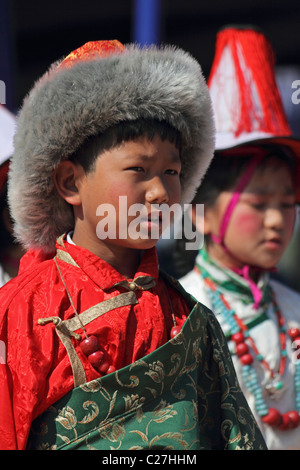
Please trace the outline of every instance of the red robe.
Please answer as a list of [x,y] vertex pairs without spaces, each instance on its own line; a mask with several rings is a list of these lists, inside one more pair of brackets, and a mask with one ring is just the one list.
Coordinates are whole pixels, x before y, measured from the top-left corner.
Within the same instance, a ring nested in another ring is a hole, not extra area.
[[[43,326],[38,324],[38,319],[57,315],[63,320],[74,317],[74,311],[54,259],[41,260],[36,253],[28,252],[22,260],[19,275],[0,290],[0,449],[25,449],[32,421],[52,404],[61,398],[74,387],[73,373],[66,350],[56,333],[54,323],[49,323]],[[88,335],[95,334],[105,348],[114,367],[119,369],[143,357],[158,348],[167,341],[173,324],[169,298],[179,326],[183,324],[189,311],[185,301],[175,289],[167,285],[159,276],[156,250],[153,248],[145,253],[135,276],[152,276],[157,284],[149,290],[140,290],[136,292],[139,303],[113,309],[85,326]],[[101,302],[127,291],[121,286],[112,287],[117,283],[126,280],[114,268],[87,250],[68,243],[64,239],[64,248],[57,246],[61,251],[69,254],[76,263],[72,264],[61,260],[57,260],[62,275],[76,309],[80,313]],[[81,351],[80,342],[72,337],[72,342],[83,365],[87,381],[98,378],[99,374],[93,367]],[[83,329],[77,331],[84,338]]]

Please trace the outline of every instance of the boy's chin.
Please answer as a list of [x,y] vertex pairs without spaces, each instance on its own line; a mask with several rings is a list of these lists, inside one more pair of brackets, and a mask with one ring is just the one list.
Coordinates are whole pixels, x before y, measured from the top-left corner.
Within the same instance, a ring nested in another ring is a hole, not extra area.
[[135,240],[130,240],[130,245],[133,249],[137,249],[144,250],[153,248],[157,244],[159,239],[155,239],[151,238],[145,239],[140,238]]

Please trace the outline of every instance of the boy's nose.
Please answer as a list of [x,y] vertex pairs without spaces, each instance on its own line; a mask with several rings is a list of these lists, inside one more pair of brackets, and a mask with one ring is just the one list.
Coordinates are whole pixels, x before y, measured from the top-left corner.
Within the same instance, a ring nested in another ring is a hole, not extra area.
[[146,193],[146,201],[153,204],[154,203],[166,203],[170,200],[169,199],[168,193],[164,184],[161,178],[157,177],[153,178],[149,182]]

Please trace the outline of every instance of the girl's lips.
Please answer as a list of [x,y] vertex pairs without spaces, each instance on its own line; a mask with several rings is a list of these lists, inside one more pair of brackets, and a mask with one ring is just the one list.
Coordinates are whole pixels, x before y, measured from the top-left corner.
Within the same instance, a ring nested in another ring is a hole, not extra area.
[[273,239],[268,239],[264,241],[264,245],[269,249],[274,250],[281,248],[282,244],[282,242],[280,238],[271,238]]

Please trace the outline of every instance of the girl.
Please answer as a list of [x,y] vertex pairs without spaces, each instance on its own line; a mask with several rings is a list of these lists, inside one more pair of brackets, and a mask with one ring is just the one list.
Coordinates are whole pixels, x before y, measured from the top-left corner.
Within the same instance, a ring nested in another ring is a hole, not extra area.
[[250,144],[218,152],[193,202],[192,219],[196,223],[195,212],[196,204],[204,202],[204,246],[197,255],[194,269],[180,280],[184,288],[200,301],[212,309],[220,323],[227,339],[241,386],[265,438],[268,449],[300,449],[300,366],[295,346],[300,338],[300,296],[277,281],[271,279],[270,274],[275,268],[291,238],[296,218],[293,156],[287,148],[270,143],[266,145]]

